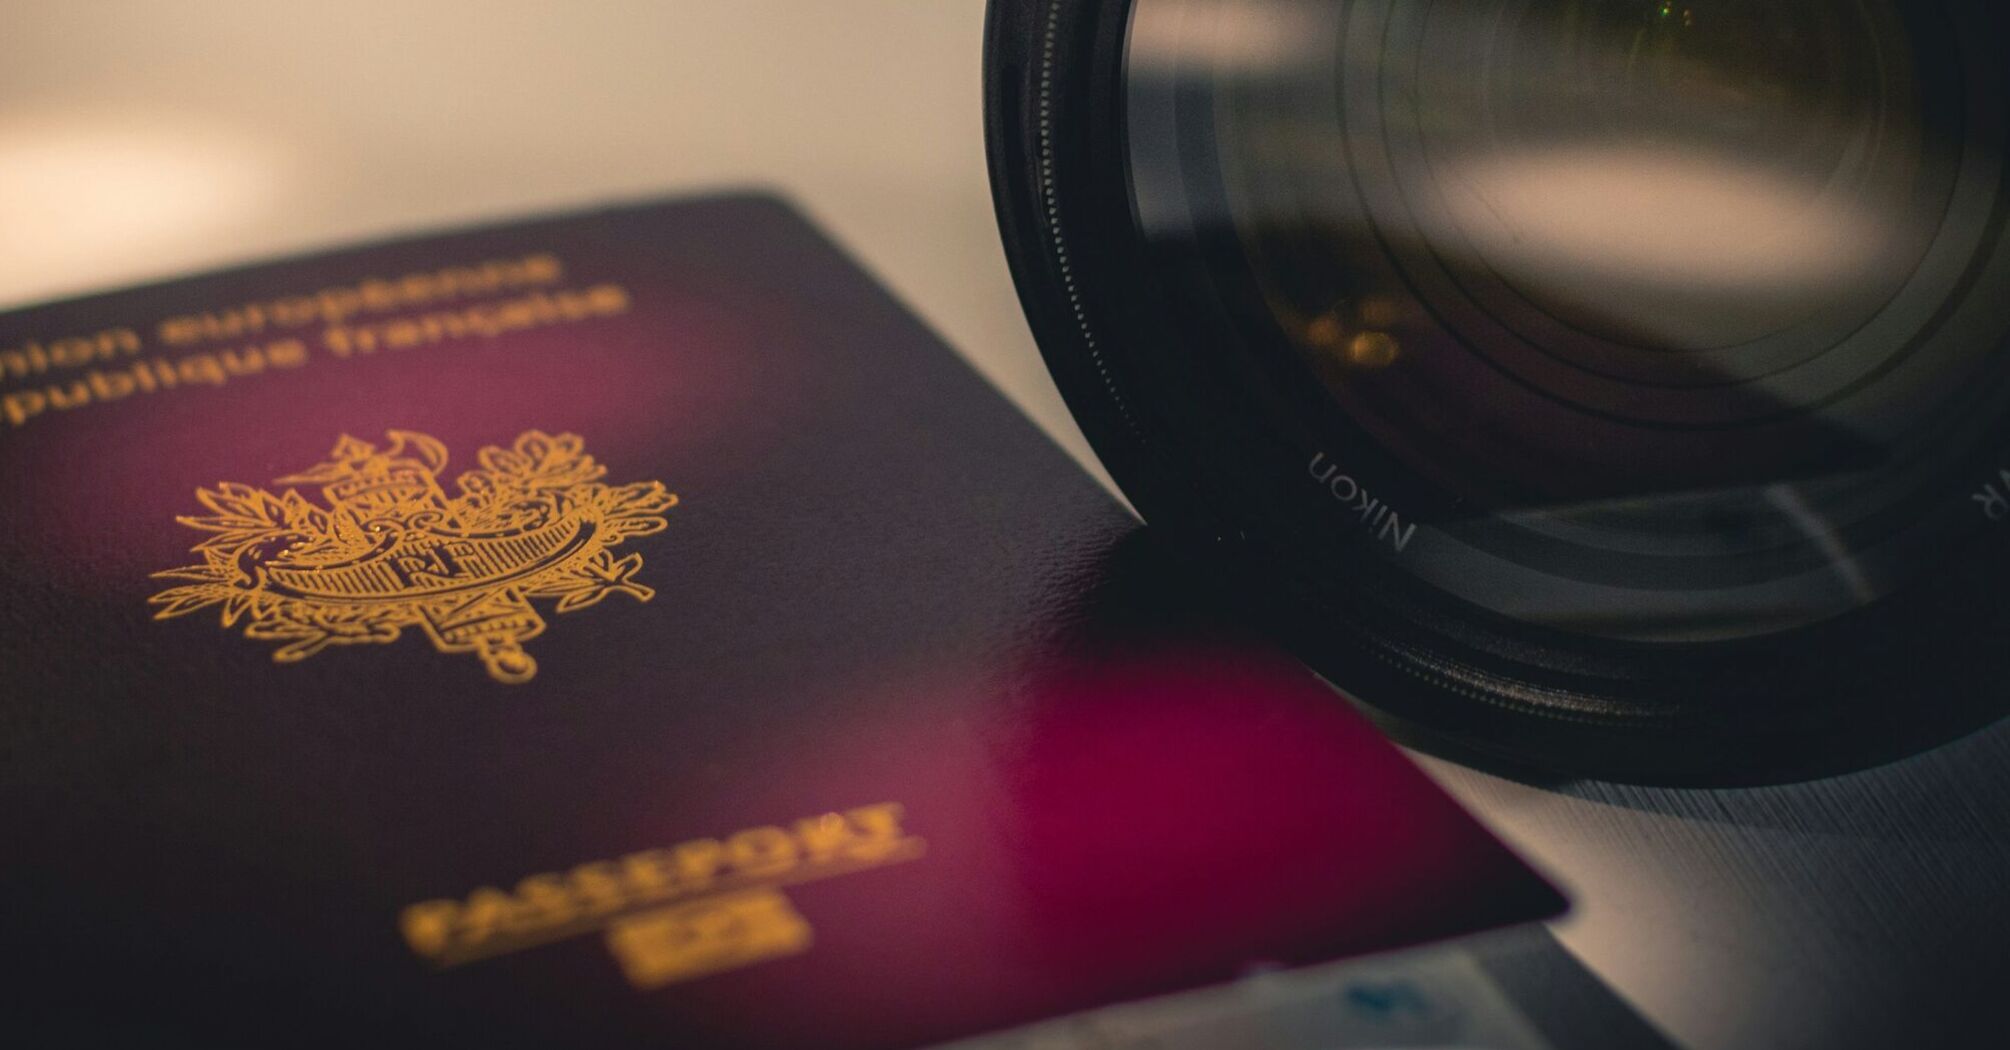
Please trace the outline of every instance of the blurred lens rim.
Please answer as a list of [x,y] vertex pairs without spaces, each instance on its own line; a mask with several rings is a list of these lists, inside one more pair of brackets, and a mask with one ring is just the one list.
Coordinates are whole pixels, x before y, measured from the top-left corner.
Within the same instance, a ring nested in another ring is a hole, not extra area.
[[[1233,319],[1207,316],[1211,304],[1166,301],[1133,212],[1125,141],[1124,48],[1130,0],[991,0],[985,58],[987,145],[1001,235],[1026,315],[1059,388],[1108,469],[1156,532],[1330,681],[1372,708],[1402,740],[1514,773],[1587,775],[1630,782],[1724,784],[1800,779],[1897,758],[1992,721],[2003,712],[1996,684],[2010,677],[2010,645],[1989,643],[2010,627],[2010,543],[1864,610],[1782,635],[1715,643],[1631,643],[1571,636],[1486,614],[1386,565],[1335,511],[1330,495],[1285,473],[1303,468],[1300,443],[1257,419],[1308,418],[1265,402],[1312,393],[1255,381],[1212,341],[1236,338]],[[1394,499],[1429,499],[1365,437],[1334,450],[1364,484]]]

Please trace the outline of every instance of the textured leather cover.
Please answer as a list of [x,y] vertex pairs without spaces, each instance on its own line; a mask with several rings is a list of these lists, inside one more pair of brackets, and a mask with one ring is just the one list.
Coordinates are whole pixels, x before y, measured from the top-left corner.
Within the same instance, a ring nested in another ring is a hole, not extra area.
[[5,837],[4,936],[36,1045],[117,1037],[262,1045],[909,1046],[1286,964],[1403,945],[1553,913],[1560,899],[1306,672],[1209,617],[1105,493],[813,229],[777,201],[741,196],[629,208],[345,251],[19,312],[0,319],[0,822]]

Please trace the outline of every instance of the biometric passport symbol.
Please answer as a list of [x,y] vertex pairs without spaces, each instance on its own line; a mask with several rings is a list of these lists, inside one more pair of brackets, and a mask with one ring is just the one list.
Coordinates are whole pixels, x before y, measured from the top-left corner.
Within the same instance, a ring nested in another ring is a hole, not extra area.
[[298,662],[332,645],[394,642],[406,628],[420,628],[440,653],[474,653],[497,682],[524,683],[538,671],[523,643],[542,634],[547,624],[532,601],[553,598],[559,614],[585,608],[616,592],[647,603],[655,592],[634,580],[643,563],[637,552],[618,559],[611,550],[628,539],[662,531],[678,498],[657,481],[602,485],[607,470],[584,452],[581,437],[533,430],[521,434],[510,447],[484,446],[477,455],[479,467],[457,477],[458,496],[449,497],[438,477],[449,458],[444,444],[420,432],[390,431],[384,448],[343,435],[326,461],[302,473],[278,479],[275,486],[319,486],[320,503],[289,487],[280,494],[235,482],[196,491],[210,515],[178,517],[183,525],[212,534],[193,548],[203,562],[154,574],[155,578],[191,581],[151,597],[159,620],[218,606],[225,629],[244,619],[246,637],[285,643],[273,655],[278,663]]

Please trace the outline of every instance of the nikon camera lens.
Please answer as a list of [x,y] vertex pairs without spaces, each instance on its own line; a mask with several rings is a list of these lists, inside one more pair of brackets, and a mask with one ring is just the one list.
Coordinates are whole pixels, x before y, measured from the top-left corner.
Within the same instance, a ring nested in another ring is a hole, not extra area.
[[988,126],[996,205],[1022,300],[1055,377],[1101,457],[1155,531],[1212,568],[1329,680],[1376,710],[1408,741],[1525,770],[1650,782],[1737,782],[1799,778],[1894,758],[1971,730],[2002,713],[2010,662],[2010,247],[2005,242],[2010,16],[2001,0],[993,0],[987,47]]

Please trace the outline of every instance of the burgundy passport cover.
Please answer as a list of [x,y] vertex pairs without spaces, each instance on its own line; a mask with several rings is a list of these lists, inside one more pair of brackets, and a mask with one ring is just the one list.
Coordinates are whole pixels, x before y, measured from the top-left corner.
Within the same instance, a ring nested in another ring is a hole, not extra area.
[[1334,696],[1287,661],[1214,621],[1099,488],[806,223],[774,200],[745,197],[637,207],[346,251],[28,310],[0,318],[0,715],[5,937],[16,1000],[39,1044],[104,1038],[238,1044],[896,1047],[955,1037],[1069,1010],[1551,914],[1561,901]]

